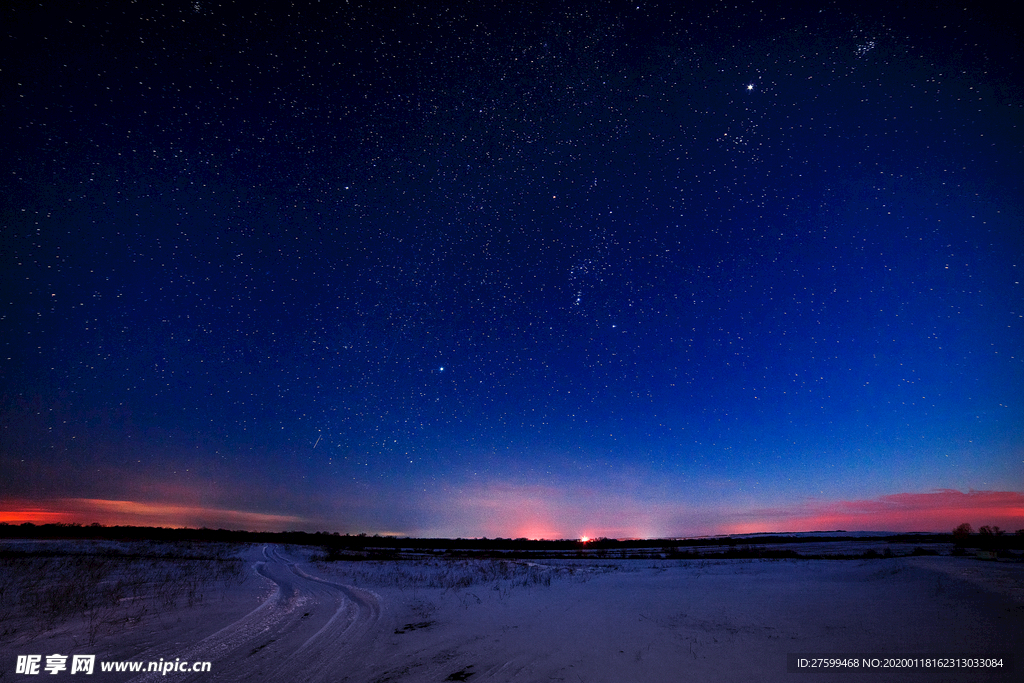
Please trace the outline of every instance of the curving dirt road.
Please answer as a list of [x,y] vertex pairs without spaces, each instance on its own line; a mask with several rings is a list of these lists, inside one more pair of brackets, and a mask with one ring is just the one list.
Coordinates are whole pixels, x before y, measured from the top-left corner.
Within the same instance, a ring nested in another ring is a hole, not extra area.
[[[183,661],[211,661],[213,669],[208,673],[172,674],[178,681],[268,681],[299,680],[312,682],[345,680],[360,664],[353,659],[356,653],[370,649],[378,631],[377,626],[381,613],[380,598],[373,593],[322,579],[305,572],[276,548],[263,547],[263,559],[255,564],[255,572],[276,584],[276,591],[258,607],[237,621],[176,654]],[[151,682],[167,678],[155,672],[134,677],[133,683]]]

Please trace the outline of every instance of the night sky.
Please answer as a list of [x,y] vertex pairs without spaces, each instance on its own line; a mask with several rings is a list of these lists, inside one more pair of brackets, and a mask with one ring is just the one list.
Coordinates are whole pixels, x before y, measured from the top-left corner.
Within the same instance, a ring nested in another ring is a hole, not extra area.
[[0,519],[309,530],[452,537],[643,537],[822,529],[949,530],[959,522],[1024,527],[1024,65],[1019,18],[973,3],[398,2],[199,2],[3,3],[0,39]]

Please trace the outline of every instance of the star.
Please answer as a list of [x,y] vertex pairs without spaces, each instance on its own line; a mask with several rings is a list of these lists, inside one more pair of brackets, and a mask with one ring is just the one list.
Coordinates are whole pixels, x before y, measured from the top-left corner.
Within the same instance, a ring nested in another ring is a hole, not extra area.
[[746,86],[746,90],[749,91],[753,91],[755,87],[754,84],[749,84]]

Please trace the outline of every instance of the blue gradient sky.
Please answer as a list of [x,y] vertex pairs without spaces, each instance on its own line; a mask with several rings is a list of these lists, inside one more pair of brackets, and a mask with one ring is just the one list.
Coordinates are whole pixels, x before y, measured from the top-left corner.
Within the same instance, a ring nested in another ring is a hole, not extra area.
[[170,3],[4,7],[4,126],[0,265],[0,501],[5,519],[320,530],[461,537],[661,536],[827,528],[947,530],[959,522],[1024,527],[1024,338],[1021,44],[1013,17],[978,7],[846,3],[683,7],[678,3],[479,3],[381,8],[378,4]]

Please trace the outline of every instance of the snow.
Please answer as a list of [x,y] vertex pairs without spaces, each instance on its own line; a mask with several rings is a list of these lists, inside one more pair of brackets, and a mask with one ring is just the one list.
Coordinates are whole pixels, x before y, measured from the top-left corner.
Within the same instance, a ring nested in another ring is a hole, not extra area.
[[[133,575],[134,561],[148,572],[145,590],[121,591],[116,606],[53,618],[27,607],[21,598],[85,576],[85,559],[112,547],[66,542],[45,547],[72,554],[49,563],[40,577],[36,560],[5,560],[0,601],[0,678],[13,677],[17,654],[97,654],[97,660],[210,660],[210,673],[168,673],[174,681],[349,681],[370,683],[461,680],[482,681],[732,681],[833,680],[864,675],[831,672],[787,673],[787,653],[905,655],[1012,654],[1024,640],[1024,564],[945,555],[864,560],[513,560],[421,558],[384,561],[319,562],[312,549],[257,546],[195,551],[197,558],[175,557],[164,548],[128,553],[137,560],[118,559],[98,583],[111,587]],[[1018,680],[1019,672],[902,670],[871,672],[871,681]],[[160,580],[181,575],[193,576],[194,596],[183,593],[173,602],[161,593]],[[97,673],[104,680],[155,681],[165,676]],[[211,575],[211,567],[236,566],[237,574]],[[3,543],[0,550],[40,547]],[[203,571],[183,575],[181,568],[195,566]],[[238,558],[234,565],[223,564],[232,552]]]

